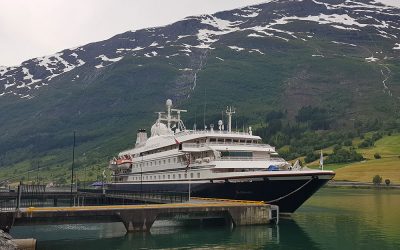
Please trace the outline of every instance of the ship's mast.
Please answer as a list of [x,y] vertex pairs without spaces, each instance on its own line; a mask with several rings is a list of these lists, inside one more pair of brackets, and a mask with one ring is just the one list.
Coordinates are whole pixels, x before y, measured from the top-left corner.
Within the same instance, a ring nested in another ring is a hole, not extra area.
[[232,121],[232,114],[235,114],[235,109],[232,110],[232,107],[227,107],[226,112],[226,113],[228,117],[228,121],[227,128],[228,132],[231,132],[232,124],[231,125]]
[[[168,99],[166,102],[167,110],[167,114],[166,114],[163,112],[157,112],[158,114],[158,120],[156,121],[160,122],[163,121],[167,123],[167,127],[170,132],[171,130],[171,123],[175,123],[178,128],[182,131],[186,130],[186,129],[181,119],[181,112],[187,112],[187,110],[175,109],[172,108],[172,100]],[[175,112],[176,114],[173,113]]]

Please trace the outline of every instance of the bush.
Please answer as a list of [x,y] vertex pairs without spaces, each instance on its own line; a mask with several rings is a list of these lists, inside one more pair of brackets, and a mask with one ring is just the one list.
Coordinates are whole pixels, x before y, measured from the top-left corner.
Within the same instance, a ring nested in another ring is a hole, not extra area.
[[362,155],[357,152],[353,149],[348,150],[346,149],[340,148],[342,149],[334,150],[334,153],[328,156],[325,162],[328,163],[340,163],[351,162],[360,161],[364,159]]
[[390,184],[390,179],[385,179],[385,183],[388,187]]
[[372,141],[376,141],[382,138],[382,137],[381,133],[377,132],[378,133],[374,133],[372,136]]
[[376,175],[374,176],[372,181],[374,185],[380,185],[382,182],[382,177],[380,175]]
[[381,157],[379,153],[375,153],[374,156],[375,159],[381,159]]
[[314,161],[319,158],[319,154],[317,154],[313,152],[309,152],[304,159],[305,163],[309,163]]
[[374,145],[374,141],[372,139],[368,138],[367,138],[357,146],[360,148],[366,148],[370,147]]
[[352,146],[352,140],[350,139],[348,139],[344,141],[343,144],[345,146]]

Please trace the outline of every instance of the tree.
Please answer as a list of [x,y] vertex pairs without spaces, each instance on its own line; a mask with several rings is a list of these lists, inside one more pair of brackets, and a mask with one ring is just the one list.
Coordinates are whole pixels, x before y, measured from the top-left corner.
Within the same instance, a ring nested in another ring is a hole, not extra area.
[[382,182],[382,177],[380,175],[376,175],[372,178],[374,179],[372,180],[374,185],[380,185]]
[[385,183],[388,187],[390,184],[390,179],[385,179]]
[[304,160],[306,162],[304,163],[309,163],[314,161],[319,158],[319,154],[318,153],[311,152],[307,153],[307,154]]

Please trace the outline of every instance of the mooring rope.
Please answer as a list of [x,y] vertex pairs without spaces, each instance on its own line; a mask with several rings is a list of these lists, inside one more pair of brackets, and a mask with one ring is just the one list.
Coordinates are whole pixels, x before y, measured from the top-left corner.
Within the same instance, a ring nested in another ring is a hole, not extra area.
[[265,202],[268,203],[272,203],[278,201],[287,197],[299,191],[300,190],[310,182],[314,179],[312,178],[309,180],[301,186],[295,190],[291,192],[290,193],[285,195],[273,200]]

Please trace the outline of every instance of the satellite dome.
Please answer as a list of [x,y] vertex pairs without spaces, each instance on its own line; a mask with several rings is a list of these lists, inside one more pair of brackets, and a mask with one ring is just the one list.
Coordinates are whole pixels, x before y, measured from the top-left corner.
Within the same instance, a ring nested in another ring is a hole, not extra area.
[[151,128],[151,136],[157,136],[169,134],[170,132],[166,125],[162,123],[156,122]]
[[223,121],[221,120],[220,121],[219,119],[218,124],[220,127],[223,123]]
[[172,105],[172,100],[171,99],[167,99],[166,104],[166,106],[171,107]]

